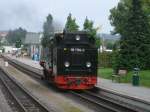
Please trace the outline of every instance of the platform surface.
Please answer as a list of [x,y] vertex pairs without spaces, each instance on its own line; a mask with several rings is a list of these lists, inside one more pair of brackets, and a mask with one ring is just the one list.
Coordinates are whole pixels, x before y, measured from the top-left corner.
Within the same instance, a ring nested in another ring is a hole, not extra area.
[[[96,86],[99,87],[112,91],[125,95],[133,97],[144,100],[145,101],[150,102],[150,88],[142,87],[141,86],[137,87],[132,85],[133,84],[119,83],[113,82],[110,80],[104,79],[99,77],[98,80],[98,82]],[[16,60],[17,60],[30,66],[34,67],[38,69],[42,69],[42,68],[39,64],[39,62],[34,61],[29,58],[17,58],[13,56],[7,55],[8,56],[13,59]]]
[[150,88],[143,87],[139,86],[138,87],[136,86],[132,86],[134,85],[127,83],[129,84],[125,83],[121,83],[113,82],[111,80],[100,78],[98,78],[97,88],[98,87],[100,87],[105,89],[110,90],[114,92],[115,92],[125,95],[137,98],[145,101],[150,102]]
[[16,56],[12,56],[11,54],[6,54],[8,55],[3,55],[9,57],[10,58],[18,61],[33,67],[38,69],[42,69],[43,68],[39,65],[39,61],[35,61],[27,57],[17,57],[16,59]]

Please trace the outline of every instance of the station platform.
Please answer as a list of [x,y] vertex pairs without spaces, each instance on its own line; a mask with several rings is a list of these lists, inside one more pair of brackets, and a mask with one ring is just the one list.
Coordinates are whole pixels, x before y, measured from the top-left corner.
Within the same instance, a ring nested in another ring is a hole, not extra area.
[[[150,102],[150,88],[143,87],[139,86],[140,87],[132,86],[132,84],[120,83],[112,82],[111,80],[105,79],[99,77],[98,80],[98,82],[96,86],[111,91],[121,94],[129,96],[135,98],[140,99],[145,101]],[[29,58],[25,58],[25,57],[23,58],[19,57],[21,58],[17,58],[14,56],[8,55],[4,55],[6,56],[13,59],[14,60],[19,61],[21,63],[25,63],[25,64],[35,68],[39,70],[42,70],[42,68],[39,64],[39,62],[36,62],[32,60]]]
[[42,76],[43,74],[43,68],[40,66],[39,61],[35,61],[31,59],[28,57],[19,57],[13,56],[10,54],[7,54],[3,55],[3,56],[10,59],[17,64],[22,66],[27,69],[31,71],[33,71]]
[[17,57],[16,59],[16,56],[12,56],[11,54],[6,54],[8,55],[3,55],[10,58],[14,60],[16,60],[23,63],[27,65],[29,65],[33,67],[38,69],[42,69],[43,68],[39,65],[39,61],[35,61],[30,59],[31,58],[25,57]]

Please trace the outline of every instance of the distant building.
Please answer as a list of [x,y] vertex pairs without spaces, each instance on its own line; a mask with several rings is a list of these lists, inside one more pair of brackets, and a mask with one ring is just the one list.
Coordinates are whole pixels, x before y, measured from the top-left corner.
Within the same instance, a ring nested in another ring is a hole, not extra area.
[[13,49],[13,46],[3,46],[4,52],[5,53],[12,53]]
[[120,39],[120,35],[110,35],[112,34],[100,33],[102,34],[98,34],[98,37],[102,38],[101,39],[100,53],[101,52],[105,52],[103,51],[108,52],[112,52],[112,49],[107,49],[106,44],[107,46],[106,42],[109,41],[113,41],[114,42]]
[[43,34],[41,33],[34,33],[30,32],[26,34],[25,40],[24,44],[27,49],[27,52],[29,56],[30,56],[33,60],[35,56],[38,56],[38,59],[40,59],[42,46],[41,45],[41,40],[43,36]]
[[99,51],[100,49],[100,52],[112,52],[114,50],[108,49],[105,47],[107,46],[102,46],[101,44]]
[[103,33],[99,34],[98,34],[101,39],[106,40],[114,40],[115,41],[120,39],[120,35],[114,35],[110,34]]
[[5,44],[6,45],[8,43],[6,39],[6,37],[8,33],[7,31],[0,31],[0,42],[1,44]]
[[8,31],[0,31],[0,38],[6,37],[8,33]]

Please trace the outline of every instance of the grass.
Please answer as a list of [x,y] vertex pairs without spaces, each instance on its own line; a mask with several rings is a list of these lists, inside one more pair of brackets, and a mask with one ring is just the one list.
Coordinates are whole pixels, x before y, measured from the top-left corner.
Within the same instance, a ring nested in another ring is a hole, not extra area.
[[99,69],[98,70],[98,75],[103,78],[107,79],[111,79],[111,75],[113,70],[112,68],[101,68]]
[[[149,87],[150,89],[150,70],[143,70],[142,72],[141,70],[139,74],[140,78],[140,85],[142,86]],[[111,68],[100,68],[98,71],[99,77],[101,77],[107,79],[111,79],[111,77],[113,69]],[[121,82],[126,83],[132,83],[132,79],[133,71],[132,71],[128,73],[126,77],[122,77],[121,79]]]

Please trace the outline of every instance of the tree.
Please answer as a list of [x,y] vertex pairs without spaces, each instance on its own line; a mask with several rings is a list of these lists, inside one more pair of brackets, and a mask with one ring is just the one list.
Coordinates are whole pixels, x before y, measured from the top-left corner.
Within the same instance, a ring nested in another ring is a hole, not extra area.
[[100,36],[99,38],[97,34],[98,28],[94,28],[94,22],[89,20],[86,16],[86,18],[83,25],[83,30],[87,31],[91,38],[94,38],[96,41],[96,45],[99,49],[101,43]]
[[[120,22],[115,25],[115,30],[121,34],[120,47],[120,51],[117,52],[116,65],[118,68],[123,67],[124,67],[130,70],[134,68],[134,67],[138,67],[142,69],[146,69],[150,68],[150,64],[149,66],[150,60],[150,27],[148,17],[144,11],[143,12],[142,4],[141,0],[132,0],[132,3],[128,10],[128,16],[125,17],[126,23],[123,24],[123,26]],[[121,15],[125,15],[127,12],[124,10]],[[124,9],[126,9],[125,7]],[[118,27],[119,26],[121,27]],[[123,28],[125,29],[122,29]]]
[[111,49],[112,50],[114,46],[114,42],[110,41],[106,41],[106,47],[107,49]]
[[50,13],[47,17],[45,22],[44,23],[43,28],[43,32],[44,36],[41,42],[43,47],[45,47],[49,46],[50,37],[54,35],[54,29],[53,22],[53,18],[51,14]]
[[67,16],[67,21],[65,25],[65,31],[69,32],[73,32],[78,31],[79,26],[77,25],[76,20],[75,18],[72,18],[72,14],[70,12],[68,18]]
[[2,45],[1,39],[2,40],[0,37],[0,48]]
[[20,48],[21,46],[21,40],[17,40],[15,44],[16,49],[17,48]]
[[6,38],[9,44],[13,45],[14,44],[18,41],[20,41],[20,45],[21,43],[22,45],[25,38],[27,31],[24,29],[20,27],[19,28],[14,30],[10,30],[7,35]]
[[[130,15],[129,11],[132,6],[132,0],[120,0],[120,1],[117,6],[117,7],[112,8],[110,11],[111,15],[110,13],[109,19],[112,26],[114,26],[114,30],[111,32],[114,34],[118,34],[116,33],[120,34],[124,33],[125,30],[124,29],[126,24],[128,20],[128,18]],[[148,17],[149,19],[149,23],[150,21],[150,15],[149,17],[150,13],[150,0],[141,0],[142,4],[142,9],[144,12]]]
[[150,0],[144,0],[140,1],[142,2],[143,9],[146,15],[148,16],[149,22],[150,24]]
[[97,48],[100,48],[101,42],[101,41],[100,37],[96,37],[96,43],[95,43]]
[[83,25],[83,29],[87,31],[88,31],[88,32],[92,38],[96,38],[97,34],[97,30],[99,29],[95,28],[94,28],[93,24],[94,26],[94,22],[89,20],[86,16],[86,18],[85,21]]

